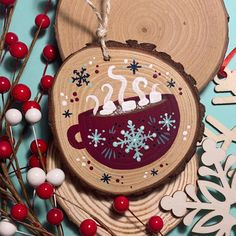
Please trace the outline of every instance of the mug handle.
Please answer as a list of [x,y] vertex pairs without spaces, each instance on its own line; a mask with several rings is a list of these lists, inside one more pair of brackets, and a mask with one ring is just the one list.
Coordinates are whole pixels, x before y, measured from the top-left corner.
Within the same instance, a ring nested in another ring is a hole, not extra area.
[[75,125],[74,125],[69,128],[67,132],[67,136],[68,140],[72,147],[76,148],[77,149],[82,149],[86,147],[84,145],[83,142],[79,142],[77,141],[75,135],[76,137],[76,134],[80,132],[80,128],[79,124]]

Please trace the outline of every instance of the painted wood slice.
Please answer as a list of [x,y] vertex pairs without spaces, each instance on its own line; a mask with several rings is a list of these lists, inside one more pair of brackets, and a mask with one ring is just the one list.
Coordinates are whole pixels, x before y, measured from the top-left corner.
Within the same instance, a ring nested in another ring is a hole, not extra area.
[[[187,73],[191,74],[197,80],[197,87],[201,89],[204,88],[208,81],[212,79],[216,74],[222,61],[227,48],[228,40],[228,15],[225,8],[223,0],[134,0],[111,0],[111,12],[109,17],[108,40],[114,40],[124,42],[129,39],[135,39],[141,42],[147,42],[157,45],[158,51],[162,51],[172,55],[174,60],[183,64]],[[57,41],[62,59],[64,59],[72,53],[84,47],[86,43],[97,41],[96,32],[98,23],[95,14],[86,3],[84,0],[60,0],[57,12],[55,29]],[[100,11],[102,0],[93,0],[96,6]]]
[[[60,205],[66,213],[71,221],[79,227],[80,223],[84,220],[92,217],[73,205],[74,204],[84,209],[103,221],[114,233],[120,236],[146,236],[147,234],[143,226],[128,212],[117,218],[117,214],[114,214],[112,210],[112,204],[113,198],[108,196],[101,195],[96,192],[91,190],[85,185],[79,181],[79,179],[74,177],[73,173],[70,173],[62,161],[61,155],[55,147],[54,145],[51,145],[48,151],[47,161],[47,166],[49,170],[55,168],[62,168],[66,174],[66,179],[62,186],[57,190],[57,194],[70,201],[67,201],[59,197],[57,199]],[[198,159],[197,155],[194,156],[179,175],[165,182],[163,186],[152,190],[151,192],[137,196],[130,197],[130,208],[143,223],[147,222],[150,217],[154,215],[157,215],[161,216],[164,222],[164,227],[161,234],[165,235],[179,223],[181,222],[181,219],[176,218],[169,212],[163,212],[159,207],[159,203],[162,197],[166,195],[173,195],[178,190],[183,190],[187,184],[195,184],[197,179]],[[111,235],[99,227],[98,228],[97,236],[104,236]]]
[[96,46],[87,47],[68,58],[58,72],[52,93],[52,117],[53,131],[56,137],[58,145],[69,167],[84,181],[97,189],[107,193],[116,194],[121,193],[125,194],[136,193],[162,183],[167,178],[177,172],[194,153],[196,144],[202,133],[202,120],[203,112],[195,86],[193,78],[184,72],[182,65],[173,62],[167,54],[154,51],[155,46],[150,44],[139,44],[135,41],[130,41],[126,44],[115,42],[109,42],[108,45],[111,58],[110,62],[104,62],[100,47]]

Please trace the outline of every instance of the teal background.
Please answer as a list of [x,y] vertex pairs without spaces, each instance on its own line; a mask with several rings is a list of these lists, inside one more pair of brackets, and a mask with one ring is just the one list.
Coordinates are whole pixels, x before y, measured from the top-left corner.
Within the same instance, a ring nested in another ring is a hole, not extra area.
[[[18,0],[10,30],[18,34],[20,40],[29,45],[32,39],[33,33],[35,29],[34,27],[34,20],[35,16],[43,11],[46,0]],[[32,99],[36,94],[38,89],[37,87],[45,65],[41,55],[42,50],[46,44],[56,43],[54,35],[53,24],[52,24],[49,30],[42,34],[37,42],[25,71],[21,80],[21,82],[28,84],[30,86],[32,93]],[[216,96],[214,89],[214,83],[212,81],[201,94],[201,101],[206,107],[206,114],[213,116],[229,128],[236,126],[236,105],[213,106],[211,103],[212,98]],[[230,17],[229,28],[229,43],[228,52],[232,50],[236,45],[236,0],[224,0]],[[35,126],[38,137],[48,140],[51,138],[48,131],[47,108],[47,96],[44,96],[41,105],[43,109],[43,118],[41,122]],[[29,145],[33,139],[33,135],[31,130],[28,131],[26,140],[22,144],[18,155],[22,167],[26,165],[29,155]],[[4,61],[0,69],[0,74],[11,78],[12,70],[12,62],[9,56],[7,56]],[[64,231],[66,236],[70,236],[79,235],[77,228],[66,219],[63,224]],[[168,234],[172,236],[179,235],[193,235],[190,233],[191,227],[186,228],[182,224]],[[50,64],[47,74],[54,75],[60,63],[59,59],[56,63]],[[44,206],[42,202],[37,201],[37,208],[41,216],[43,223],[45,220],[45,211],[42,206]],[[230,69],[236,69],[236,56],[230,64]],[[49,13],[50,18],[54,20],[55,8],[53,8]],[[229,150],[230,153],[236,153],[234,143]],[[17,137],[20,127],[14,128],[14,133]],[[56,3],[55,0],[53,1],[54,7]],[[227,94],[223,94],[224,97]]]

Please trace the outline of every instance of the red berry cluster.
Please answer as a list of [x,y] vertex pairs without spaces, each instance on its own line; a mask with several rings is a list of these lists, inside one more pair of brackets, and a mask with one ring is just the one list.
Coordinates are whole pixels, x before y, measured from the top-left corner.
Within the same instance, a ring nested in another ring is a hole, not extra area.
[[[114,210],[118,213],[125,213],[128,209],[129,211],[129,200],[127,197],[123,196],[117,196],[113,201],[113,206]],[[147,224],[148,229],[152,232],[155,233],[156,233],[160,232],[164,225],[164,223],[161,217],[157,216],[152,216],[149,220]]]
[[19,40],[17,34],[16,34],[13,32],[8,32],[5,37],[5,41],[6,49],[9,50],[10,53],[12,57],[16,58],[18,60],[23,59],[27,56],[28,52],[28,48],[26,44],[20,41]]
[[[28,163],[30,168],[39,167],[37,168],[42,168],[42,165],[39,158],[39,151],[40,151],[42,155],[42,160],[45,167],[46,165],[46,159],[47,143],[42,139],[37,139],[37,142],[36,140],[32,141],[30,146],[30,150],[32,154],[29,159],[29,161]],[[37,146],[38,143],[38,148]]]

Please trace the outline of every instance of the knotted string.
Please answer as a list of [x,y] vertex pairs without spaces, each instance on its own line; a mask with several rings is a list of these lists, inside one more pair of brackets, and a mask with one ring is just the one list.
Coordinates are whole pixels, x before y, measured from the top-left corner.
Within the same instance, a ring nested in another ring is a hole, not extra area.
[[106,38],[108,30],[107,31],[108,25],[108,16],[110,12],[111,4],[110,5],[110,0],[104,0],[103,3],[103,11],[104,12],[100,13],[92,2],[91,0],[85,0],[95,13],[97,17],[99,24],[98,23],[98,28],[96,32],[97,35],[101,44],[102,53],[105,61],[109,61],[110,59],[109,52],[108,54],[108,49],[106,45]]

